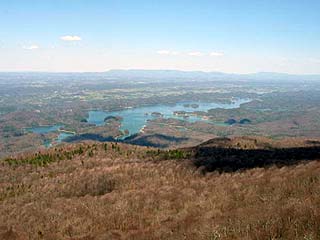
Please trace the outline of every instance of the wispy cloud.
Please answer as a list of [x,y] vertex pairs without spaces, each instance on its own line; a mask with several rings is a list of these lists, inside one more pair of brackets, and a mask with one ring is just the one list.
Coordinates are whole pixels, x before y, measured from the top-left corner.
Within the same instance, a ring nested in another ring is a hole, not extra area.
[[189,56],[193,56],[200,57],[206,55],[204,53],[197,51],[193,51],[195,52],[189,52],[188,54]]
[[216,57],[220,57],[224,55],[224,53],[220,52],[212,52],[208,55]]
[[175,51],[165,50],[161,50],[157,51],[157,54],[164,55],[179,55],[179,52]]
[[65,35],[67,36],[64,36],[60,37],[61,40],[66,41],[81,41],[82,40],[81,37],[77,36]]
[[32,45],[28,46],[23,46],[22,48],[26,50],[32,50],[39,49],[39,46],[37,45]]

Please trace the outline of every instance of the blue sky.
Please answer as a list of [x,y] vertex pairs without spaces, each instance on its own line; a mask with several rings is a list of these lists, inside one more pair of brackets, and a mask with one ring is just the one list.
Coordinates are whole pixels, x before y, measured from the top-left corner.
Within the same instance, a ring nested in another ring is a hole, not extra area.
[[228,0],[220,1],[214,0],[182,1],[175,0],[147,1],[117,0],[111,1],[103,0],[0,0],[0,71],[103,71],[116,68],[169,69],[217,71],[242,73],[262,71],[270,71],[294,73],[320,73],[320,0]]

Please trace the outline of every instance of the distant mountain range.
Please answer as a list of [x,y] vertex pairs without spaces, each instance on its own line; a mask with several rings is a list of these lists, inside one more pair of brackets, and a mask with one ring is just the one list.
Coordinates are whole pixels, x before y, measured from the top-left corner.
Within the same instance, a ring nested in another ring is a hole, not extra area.
[[171,78],[178,79],[193,79],[228,80],[288,80],[297,81],[302,80],[315,81],[320,80],[320,75],[299,75],[283,73],[267,72],[261,72],[249,74],[237,74],[218,72],[191,71],[167,70],[141,70],[134,69],[130,70],[112,70],[105,72],[105,75],[111,77],[137,78],[145,78],[166,79]]
[[168,70],[153,70],[134,69],[130,70],[111,70],[103,72],[0,72],[0,80],[4,80],[9,77],[12,78],[23,79],[32,77],[36,79],[44,77],[50,79],[66,79],[70,78],[74,79],[78,77],[82,79],[95,78],[101,79],[110,78],[114,79],[145,80],[151,79],[158,80],[194,80],[229,81],[227,80],[234,81],[320,81],[320,75],[313,75],[309,74],[303,75],[269,72],[262,72],[247,74],[237,74],[218,72],[190,71]]

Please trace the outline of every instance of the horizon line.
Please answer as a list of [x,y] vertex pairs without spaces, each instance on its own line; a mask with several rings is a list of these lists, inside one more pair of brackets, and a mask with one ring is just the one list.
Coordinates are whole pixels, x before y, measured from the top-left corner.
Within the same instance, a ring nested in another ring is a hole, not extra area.
[[71,73],[77,74],[94,73],[107,73],[111,71],[173,71],[180,72],[193,73],[191,72],[209,73],[207,74],[214,73],[226,74],[235,75],[248,75],[265,73],[270,74],[275,74],[296,75],[304,75],[309,76],[316,75],[320,75],[320,73],[293,73],[283,72],[261,71],[244,73],[230,72],[216,71],[212,70],[212,71],[196,70],[192,70],[170,69],[154,69],[132,68],[127,68],[129,69],[121,68],[117,68],[115,69],[110,69],[103,71],[53,71],[31,70],[20,70],[6,71],[8,70],[1,71],[0,69],[0,73],[48,73],[52,74]]

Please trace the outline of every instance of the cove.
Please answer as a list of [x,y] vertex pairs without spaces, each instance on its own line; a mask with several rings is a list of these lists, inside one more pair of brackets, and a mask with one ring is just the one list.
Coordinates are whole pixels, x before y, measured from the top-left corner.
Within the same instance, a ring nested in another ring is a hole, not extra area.
[[[27,128],[25,128],[26,131],[38,134],[47,134],[53,132],[59,132],[59,133],[58,137],[52,142],[59,143],[60,143],[67,138],[71,136],[74,136],[74,133],[69,132],[61,130],[61,127],[62,129],[63,125],[49,125],[47,126],[39,126]],[[45,140],[44,142],[44,146],[47,147],[53,146],[52,145],[53,143],[49,140]]]

